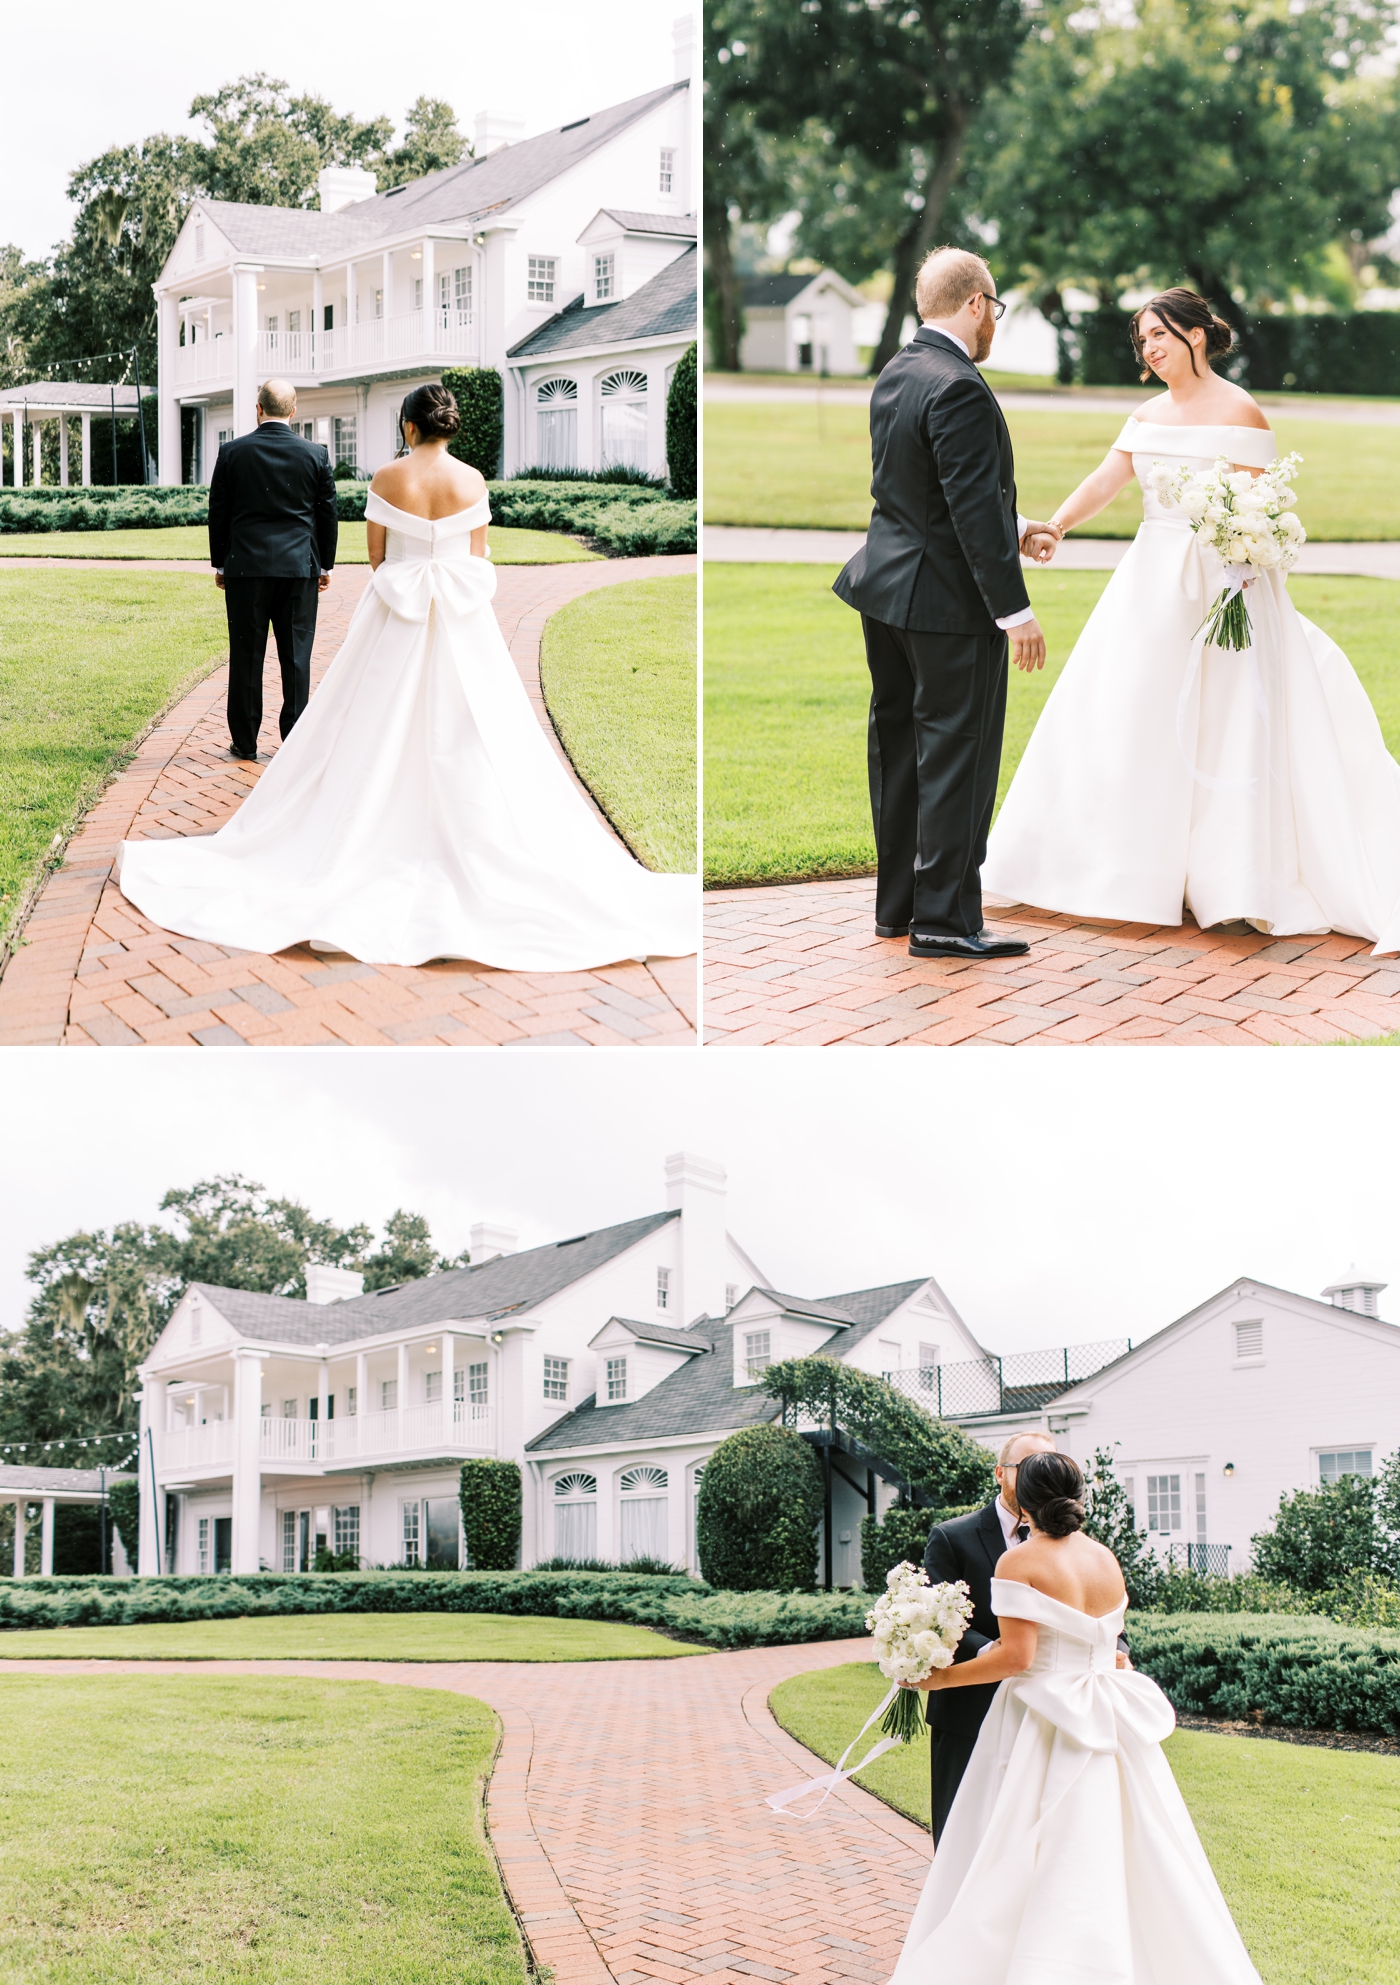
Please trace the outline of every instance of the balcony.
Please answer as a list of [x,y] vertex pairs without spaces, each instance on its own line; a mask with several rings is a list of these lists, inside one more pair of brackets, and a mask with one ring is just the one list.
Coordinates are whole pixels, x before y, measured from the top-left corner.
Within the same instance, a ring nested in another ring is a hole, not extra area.
[[[265,1469],[325,1470],[359,1464],[383,1465],[445,1454],[494,1454],[495,1446],[494,1418],[490,1406],[456,1400],[449,1420],[442,1402],[324,1421],[263,1416],[259,1423],[260,1466]],[[162,1472],[167,1475],[203,1471],[230,1471],[234,1461],[235,1429],[232,1421],[214,1421],[195,1427],[176,1427],[159,1438]]]
[[1041,1410],[1070,1388],[1092,1376],[1131,1350],[1131,1340],[1125,1338],[927,1367],[884,1372],[881,1376],[907,1397],[937,1417],[961,1418]]
[[[452,310],[425,311],[421,309],[324,331],[264,331],[257,333],[254,366],[258,379],[282,375],[301,385],[377,372],[391,372],[422,364],[439,366],[448,359],[462,365],[478,364],[478,341],[473,312]],[[235,342],[231,336],[221,335],[175,348],[174,376],[177,388],[233,382]]]

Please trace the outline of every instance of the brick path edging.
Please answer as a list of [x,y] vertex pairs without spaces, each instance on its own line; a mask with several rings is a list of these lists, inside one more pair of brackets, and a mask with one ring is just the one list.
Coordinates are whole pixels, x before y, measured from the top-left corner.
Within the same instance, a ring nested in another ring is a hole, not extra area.
[[555,1985],[677,1985],[702,1976],[709,1985],[882,1985],[891,1972],[932,1854],[928,1833],[848,1781],[810,1824],[767,1809],[763,1795],[827,1767],[778,1726],[766,1704],[771,1688],[789,1676],[869,1658],[869,1641],[849,1640],[649,1661],[553,1663],[455,1663],[275,1661],[0,1660],[0,1673],[201,1673],[324,1676],[446,1689],[485,1700],[500,1719],[503,1734],[486,1795],[486,1822],[503,1882],[535,1961],[554,1970]]

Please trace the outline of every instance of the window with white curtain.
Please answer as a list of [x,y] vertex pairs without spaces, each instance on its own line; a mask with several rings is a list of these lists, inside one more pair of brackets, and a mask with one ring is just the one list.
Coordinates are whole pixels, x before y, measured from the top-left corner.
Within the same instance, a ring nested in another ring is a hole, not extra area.
[[573,378],[555,378],[540,382],[535,391],[537,415],[537,459],[539,467],[572,469],[578,467],[578,384]]
[[597,1552],[597,1480],[595,1476],[579,1472],[573,1472],[556,1479],[553,1486],[554,1512],[554,1550],[557,1557],[575,1560],[593,1559]]
[[620,1478],[620,1561],[624,1564],[636,1558],[643,1557],[665,1561],[667,1546],[667,1504],[668,1474],[665,1469],[653,1466],[640,1466],[625,1471]]
[[1325,1486],[1336,1482],[1346,1475],[1371,1476],[1373,1472],[1373,1453],[1369,1448],[1343,1451],[1327,1451],[1319,1454],[1319,1475],[1321,1484]]
[[601,445],[602,467],[628,466],[646,471],[647,463],[647,376],[640,370],[624,369],[605,376],[600,385],[601,411]]
[[402,1502],[401,1507],[403,1547],[402,1562],[408,1565],[415,1565],[421,1562],[422,1538],[422,1504],[416,1500]]

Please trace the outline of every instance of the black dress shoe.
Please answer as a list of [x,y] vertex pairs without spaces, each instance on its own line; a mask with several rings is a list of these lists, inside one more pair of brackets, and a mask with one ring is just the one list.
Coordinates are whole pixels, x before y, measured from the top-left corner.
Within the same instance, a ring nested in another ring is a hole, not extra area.
[[951,936],[921,935],[911,929],[908,949],[910,957],[923,958],[952,957],[970,959],[985,959],[1026,955],[1030,949],[1028,941],[995,936],[985,928],[968,936]]
[[229,756],[235,759],[247,762],[256,762],[258,755],[256,749],[250,751],[244,750],[236,746],[230,746]]
[[877,923],[874,930],[878,938],[887,939],[904,937],[908,935],[910,928],[908,923],[891,926]]

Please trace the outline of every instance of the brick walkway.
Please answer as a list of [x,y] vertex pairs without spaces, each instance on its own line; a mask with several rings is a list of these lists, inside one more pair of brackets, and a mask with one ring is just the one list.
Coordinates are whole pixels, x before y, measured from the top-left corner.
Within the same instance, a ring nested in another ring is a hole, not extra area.
[[[415,968],[372,965],[302,947],[265,956],[171,935],[144,919],[122,895],[111,875],[117,847],[123,838],[211,832],[229,818],[258,778],[258,768],[230,760],[224,714],[227,671],[221,666],[164,716],[85,818],[29,915],[21,945],[0,979],[0,1043],[14,1045],[606,1045],[681,1046],[695,1043],[696,959],[629,962],[568,974],[511,973],[467,962],[438,962]],[[539,645],[545,621],[560,605],[605,584],[696,570],[694,557],[678,556],[544,566],[500,567],[496,613],[541,722],[563,764],[569,764],[548,717],[539,684]],[[341,566],[321,602],[312,674],[313,691],[339,646],[369,575],[369,566]],[[261,751],[268,756],[277,748],[276,717],[280,696],[274,653],[267,671]]]
[[989,914],[994,927],[1030,940],[1030,956],[976,964],[910,959],[906,942],[874,936],[874,880],[865,879],[708,893],[704,958],[706,1041],[716,1045],[1125,1045],[1252,1046],[1373,1038],[1400,1028],[1400,959],[1372,959],[1368,942],[1338,935],[1277,940],[1249,931],[1119,924],[1059,916],[1025,907]]
[[776,1726],[766,1707],[768,1692],[787,1676],[869,1657],[868,1641],[846,1641],[650,1662],[433,1664],[287,1661],[254,1662],[0,1661],[0,1669],[15,1672],[322,1674],[457,1691],[487,1701],[501,1718],[504,1738],[487,1797],[488,1829],[514,1905],[539,1964],[553,1967],[556,1985],[751,1984],[754,1979],[812,1985],[883,1985],[894,1965],[932,1853],[929,1835],[858,1788],[845,1784],[810,1824],[771,1812],[763,1797],[825,1767]]

